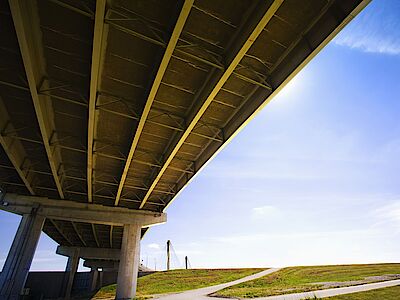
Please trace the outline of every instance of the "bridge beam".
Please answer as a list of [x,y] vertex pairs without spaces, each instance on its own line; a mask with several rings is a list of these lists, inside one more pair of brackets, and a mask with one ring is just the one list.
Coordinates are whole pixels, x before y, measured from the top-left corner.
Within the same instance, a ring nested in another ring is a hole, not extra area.
[[[117,261],[120,259],[120,255],[121,249],[105,248],[80,247],[58,246],[56,252],[56,253],[60,255],[69,257],[73,256],[76,251],[80,252],[79,253],[79,257],[87,261],[94,260],[98,260]],[[86,265],[84,266],[92,267],[92,265]]]
[[242,59],[274,15],[283,2],[283,0],[277,0],[273,1],[265,1],[261,8],[255,8],[257,16],[250,18],[248,22],[244,24],[241,36],[233,38],[230,46],[231,52],[225,57],[228,63],[224,71],[218,74],[212,78],[208,88],[198,94],[196,101],[199,105],[192,110],[188,125],[184,131],[176,138],[174,138],[171,148],[166,153],[166,158],[160,170],[156,173],[148,190],[145,195],[139,208],[142,209],[152,194],[161,178],[168,168],[178,152],[199,121],[218,93],[223,87],[225,83],[234,72]]
[[7,258],[0,276],[0,299],[20,299],[21,292],[24,287],[41,232],[44,224],[45,218],[44,216],[38,215],[34,208],[30,213],[24,214],[21,221],[9,252]]
[[173,53],[181,33],[191,10],[194,0],[185,0],[182,8],[169,41],[152,85],[147,98],[146,103],[139,121],[126,161],[121,177],[115,201],[115,206],[118,205],[121,198],[123,189],[130,166],[148,116],[158,90],[161,84],[161,82]]
[[41,42],[40,27],[36,1],[9,0],[9,3],[22,58],[35,111],[50,167],[60,198],[64,199],[64,194],[62,186],[62,181],[59,175],[62,167],[60,151],[50,145],[50,137],[52,136],[57,141],[55,126],[54,113],[51,98],[47,95],[40,94],[39,89],[49,89],[49,81],[43,79],[46,78],[46,70],[42,44]]
[[106,0],[97,0],[96,5],[95,21],[94,32],[92,54],[91,75],[89,104],[88,127],[88,137],[87,160],[87,181],[88,201],[92,203],[92,181],[94,160],[93,151],[95,126],[96,112],[96,104],[99,87],[101,68],[101,61],[102,53],[105,48],[106,43],[103,41],[106,41],[107,30],[104,30],[105,25],[104,20],[106,4]]
[[36,195],[33,188],[34,174],[28,170],[33,166],[31,161],[27,156],[25,149],[21,141],[17,140],[12,137],[7,135],[7,132],[11,132],[15,131],[15,129],[11,122],[11,118],[7,112],[7,109],[3,99],[0,96],[0,145],[2,146],[14,168],[25,185],[31,195]]
[[139,210],[135,210],[119,207],[112,207],[100,205],[61,200],[55,200],[43,197],[25,196],[15,194],[7,193],[0,203],[0,209],[21,215],[29,213],[33,208],[37,208],[37,214],[50,219],[70,221],[121,226],[128,224],[140,225],[142,227],[148,227],[166,222],[167,217],[165,213],[160,213],[149,211]]
[[83,266],[93,269],[100,269],[98,268],[107,269],[115,269],[117,270],[119,266],[119,257],[118,260],[104,260],[92,259],[88,259],[84,261]]

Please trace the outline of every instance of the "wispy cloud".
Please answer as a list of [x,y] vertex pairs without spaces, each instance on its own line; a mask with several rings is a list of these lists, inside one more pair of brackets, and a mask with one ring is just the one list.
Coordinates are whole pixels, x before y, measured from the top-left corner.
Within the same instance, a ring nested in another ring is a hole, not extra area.
[[393,55],[400,55],[400,1],[396,0],[375,0],[357,17],[359,22],[354,22],[350,24],[343,31],[334,41],[335,44],[348,47],[366,52]]
[[364,229],[354,229],[333,231],[315,232],[303,232],[295,233],[297,232],[271,233],[254,233],[243,235],[237,235],[214,237],[210,239],[217,242],[225,243],[236,244],[256,242],[271,241],[275,240],[281,242],[285,240],[296,240],[315,239],[319,239],[323,238],[327,239],[341,237],[352,237],[356,236],[361,237],[372,237],[381,234],[379,230],[372,228],[368,228]]
[[277,207],[270,205],[266,205],[264,206],[252,208],[252,216],[257,219],[262,218],[268,218],[280,216],[281,212]]
[[384,225],[388,225],[395,228],[399,233],[400,231],[400,200],[399,200],[392,202],[381,207],[375,210],[374,214],[378,218],[378,222],[376,225],[376,227]]
[[152,244],[148,244],[147,247],[151,249],[159,250],[160,249],[160,245],[156,243],[150,243]]

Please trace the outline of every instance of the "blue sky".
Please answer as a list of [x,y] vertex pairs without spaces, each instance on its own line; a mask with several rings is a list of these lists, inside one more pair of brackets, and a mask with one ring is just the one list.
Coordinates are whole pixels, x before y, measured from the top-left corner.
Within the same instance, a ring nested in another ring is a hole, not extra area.
[[[197,176],[168,209],[168,223],[151,229],[142,242],[141,257],[150,267],[165,268],[165,244],[167,239],[171,240],[177,255],[173,260],[173,267],[182,266],[184,256],[188,254],[192,267],[239,267],[381,262],[400,262],[400,83],[400,2],[395,0],[375,0],[287,85],[283,91]],[[55,254],[56,244],[42,233],[32,270],[64,270],[66,259]],[[0,212],[0,267],[4,261],[19,221],[18,216]]]

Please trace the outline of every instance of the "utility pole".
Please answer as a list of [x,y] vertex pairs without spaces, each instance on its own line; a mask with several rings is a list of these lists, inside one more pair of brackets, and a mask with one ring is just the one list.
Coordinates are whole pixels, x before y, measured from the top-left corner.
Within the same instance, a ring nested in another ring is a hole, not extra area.
[[171,241],[169,240],[167,240],[167,271],[171,270],[170,269],[170,249]]
[[185,256],[185,268],[188,269],[188,258],[189,257]]

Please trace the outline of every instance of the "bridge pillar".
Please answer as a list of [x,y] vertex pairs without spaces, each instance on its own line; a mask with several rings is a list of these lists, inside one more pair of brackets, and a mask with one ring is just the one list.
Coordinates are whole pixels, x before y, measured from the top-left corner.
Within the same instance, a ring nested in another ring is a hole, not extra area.
[[68,257],[67,266],[66,265],[65,276],[65,294],[64,299],[70,299],[72,289],[75,275],[77,271],[79,262],[79,248],[74,248],[72,255]]
[[37,215],[35,209],[29,214],[24,214],[20,223],[16,234],[4,265],[3,270],[0,276],[0,299],[19,299],[25,284],[41,232],[44,224],[45,218],[44,216]]
[[97,288],[97,284],[99,272],[97,268],[92,268],[91,271],[91,282],[90,291],[92,292],[96,290]]
[[131,299],[135,297],[136,291],[138,272],[140,260],[140,246],[141,230],[141,226],[136,224],[129,224],[125,225],[124,224],[120,259],[117,282],[116,299],[120,300]]

